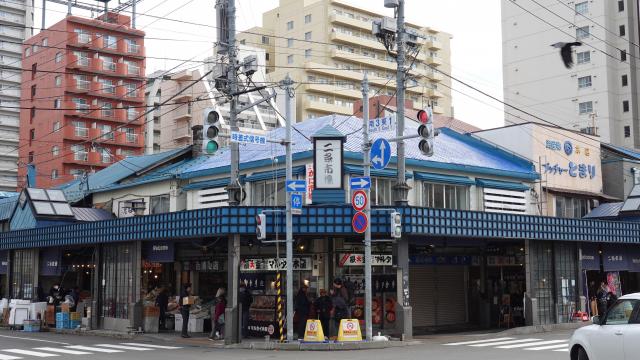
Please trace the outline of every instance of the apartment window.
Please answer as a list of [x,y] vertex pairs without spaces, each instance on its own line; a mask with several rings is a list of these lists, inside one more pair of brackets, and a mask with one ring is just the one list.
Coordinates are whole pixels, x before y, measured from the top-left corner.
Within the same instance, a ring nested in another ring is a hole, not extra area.
[[101,106],[102,115],[105,117],[109,117],[113,116],[113,106],[111,103],[107,102],[103,102]]
[[270,60],[270,55],[269,53],[265,53],[265,60],[268,61]]
[[31,48],[29,47],[25,49],[25,57],[29,57],[31,54]]
[[311,54],[312,50],[310,49],[306,49],[305,52],[304,57],[305,55],[306,60],[307,59],[311,58],[312,55]]
[[77,58],[76,63],[81,66],[89,66],[89,58],[87,53],[85,52],[74,51],[73,53]]
[[89,88],[90,81],[88,79],[87,75],[74,75],[74,80],[78,89],[88,90]]
[[38,52],[39,50],[39,45],[35,44],[33,45],[32,46],[32,51],[34,54]]
[[45,47],[49,46],[48,45],[48,38],[43,38],[42,42],[42,46]]
[[288,55],[287,58],[287,62],[288,64],[292,64],[294,63],[294,59],[293,55]]
[[626,30],[625,25],[620,25],[619,28],[619,33],[621,37],[622,35],[622,37],[626,35]]
[[113,81],[109,79],[99,79],[100,85],[101,83],[101,88],[104,93],[111,94],[115,94],[115,86]]
[[312,39],[312,32],[308,31],[310,32],[306,32],[304,36],[306,41],[311,41]]
[[84,171],[80,169],[72,169],[70,172],[71,175],[73,176],[74,180],[81,179],[84,175]]
[[58,145],[54,145],[52,148],[51,152],[53,156],[59,156],[60,152],[60,149]]
[[312,16],[311,14],[307,14],[306,16],[305,14],[305,20],[304,18],[305,24],[308,24],[312,22]]
[[150,197],[150,207],[149,214],[161,214],[170,212],[170,198],[168,194],[164,194],[166,195],[162,195],[154,196]]
[[589,26],[585,26],[576,29],[576,36],[577,40],[579,40],[587,38],[590,36],[590,30]]
[[83,113],[88,113],[89,109],[89,105],[86,99],[80,98],[73,98],[73,102],[77,111]]
[[287,30],[293,30],[294,26],[294,22],[293,21],[289,21],[288,23],[287,21]]
[[103,163],[107,163],[107,164],[112,162],[112,157],[110,151],[106,148],[101,148],[99,151],[101,155],[101,162]]
[[60,109],[61,107],[61,99],[55,99],[54,102],[54,108],[56,109]]
[[290,38],[288,39],[287,40],[287,47],[291,48],[292,47],[294,46],[294,39]]
[[53,123],[53,132],[55,132],[59,130],[60,130],[61,126],[59,121],[57,121]]
[[627,54],[626,50],[621,50],[620,53],[620,58],[622,62],[626,62],[627,60]]
[[112,127],[110,125],[100,124],[96,126],[98,127],[96,128],[100,129],[100,132],[104,140],[105,139],[112,140],[114,139],[114,135],[112,131]]
[[85,145],[81,144],[75,144],[77,145],[72,145],[71,150],[74,155],[74,160],[79,161],[87,161],[88,159],[88,154]]
[[33,63],[35,64],[32,64],[31,73],[31,79],[34,80],[35,78],[35,76],[37,72],[37,63]]
[[628,86],[628,75],[622,75],[622,86],[624,87]]
[[36,108],[34,107],[33,106],[30,110],[30,123],[32,123],[34,118],[35,118],[36,114]]
[[135,108],[129,107],[126,109],[127,115],[127,119],[130,120],[135,120],[137,116],[137,112]]
[[51,172],[51,179],[54,180],[58,178],[58,171],[57,169],[53,169]]
[[578,78],[578,85],[579,89],[582,89],[587,88],[592,86],[592,81],[591,76],[584,76],[586,77],[582,77]]
[[56,87],[60,87],[62,83],[62,77],[60,76],[56,76],[55,79],[55,85]]
[[579,114],[582,115],[589,114],[593,113],[593,103],[592,101],[589,101],[585,102],[579,103]]
[[124,85],[126,93],[126,97],[136,97],[137,95],[137,85],[134,83],[125,83]]
[[36,85],[32,85],[31,88],[31,98],[33,99],[36,95],[37,90]]
[[555,216],[562,218],[581,218],[587,214],[590,210],[589,202],[588,199],[571,197],[556,196],[555,202],[556,208]]
[[619,12],[623,12],[624,10],[624,1],[620,0],[622,1],[618,1],[618,8]]
[[91,41],[90,37],[91,37],[89,32],[85,30],[81,29],[74,29],[74,31],[77,35],[78,42],[83,44],[87,44],[88,43]]
[[630,126],[624,126],[624,136],[625,138],[629,138],[631,133],[630,130]]
[[117,39],[115,36],[111,35],[104,35],[103,38],[103,44],[104,48],[111,49],[116,49],[117,47]]
[[116,64],[113,58],[106,56],[100,56],[101,61],[102,59],[103,65],[103,70],[114,72],[116,71]]
[[629,102],[628,100],[624,100],[623,103],[623,112],[629,112]]
[[575,12],[578,14],[586,14],[588,11],[588,2],[585,1],[585,2],[576,3],[575,6]]
[[125,39],[127,53],[136,54],[140,51],[139,50],[140,46],[138,45],[136,40],[130,39]]
[[28,155],[28,163],[33,163],[34,161],[34,152],[29,152]]
[[590,51],[583,51],[585,52],[581,52],[577,53],[577,63],[580,64],[585,64],[590,62]]
[[423,206],[433,208],[468,210],[469,208],[469,188],[466,186],[462,186],[443,184],[427,183],[423,183]]
[[140,75],[140,67],[139,67],[137,62],[131,61],[125,61],[125,63],[127,67],[127,74],[132,75]]
[[58,63],[62,62],[63,56],[64,55],[60,52],[58,52],[57,54],[56,52],[55,58],[55,62]]
[[267,45],[269,44],[269,37],[265,36],[262,36],[262,44]]
[[76,137],[87,137],[88,135],[88,129],[83,121],[73,121],[72,124],[74,129],[74,133]]

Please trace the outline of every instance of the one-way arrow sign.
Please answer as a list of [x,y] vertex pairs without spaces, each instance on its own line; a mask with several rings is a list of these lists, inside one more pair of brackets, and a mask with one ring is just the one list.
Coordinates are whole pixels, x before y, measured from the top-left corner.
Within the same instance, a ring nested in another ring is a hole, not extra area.
[[350,186],[352,190],[363,190],[370,189],[371,184],[371,180],[370,177],[355,177],[350,179]]
[[287,180],[286,183],[286,191],[289,192],[306,192],[306,181],[304,180]]

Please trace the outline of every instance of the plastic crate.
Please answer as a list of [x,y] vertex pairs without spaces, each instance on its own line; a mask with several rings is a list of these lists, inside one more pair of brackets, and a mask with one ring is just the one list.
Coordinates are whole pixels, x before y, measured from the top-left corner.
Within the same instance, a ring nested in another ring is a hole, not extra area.
[[81,326],[81,321],[74,320],[70,320],[68,324],[69,324],[68,329],[75,329]]
[[40,332],[41,328],[41,322],[38,320],[25,320],[23,324],[23,331],[26,332]]
[[56,324],[56,329],[69,329],[69,326],[70,322],[68,321],[57,321]]
[[56,313],[56,323],[59,322],[68,322],[70,319],[70,313],[61,312],[57,312],[59,313]]
[[73,313],[69,313],[70,315],[69,319],[72,321],[80,321],[81,319],[81,314],[78,312],[71,312]]

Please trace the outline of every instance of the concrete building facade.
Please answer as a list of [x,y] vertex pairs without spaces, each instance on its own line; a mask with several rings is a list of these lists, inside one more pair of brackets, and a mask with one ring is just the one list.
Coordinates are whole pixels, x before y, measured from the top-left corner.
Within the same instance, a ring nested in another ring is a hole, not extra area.
[[[640,110],[638,106],[638,90],[640,83],[638,76],[638,62],[640,58],[638,18],[638,2],[633,0],[613,1],[602,0],[578,1],[569,3],[550,0],[540,0],[536,2],[518,2],[502,0],[502,11],[504,97],[505,101],[547,121],[570,130],[600,135],[602,142],[633,148],[640,148]],[[555,43],[579,41],[584,44],[573,49],[575,67],[566,69],[560,58],[559,50],[550,46]],[[539,120],[510,109],[505,115],[508,124]]]
[[20,115],[20,127],[19,171],[20,180],[18,188],[24,187],[27,171],[25,164],[33,164],[36,170],[37,187],[47,188],[81,177],[86,173],[101,169],[127,156],[141,154],[144,146],[142,128],[145,120],[144,85],[145,58],[144,43],[144,32],[131,28],[131,18],[114,12],[94,19],[69,16],[26,41],[24,46],[23,63],[22,101]]
[[[384,15],[367,11],[338,0],[313,0],[307,1],[281,0],[278,7],[263,14],[263,26],[250,29],[238,35],[239,43],[263,48],[266,52],[267,68],[274,81],[282,80],[288,74],[301,85],[297,99],[297,120],[313,118],[335,113],[346,115],[352,115],[354,102],[361,98],[360,84],[365,70],[368,72],[372,95],[394,95],[396,91],[396,62],[372,34],[372,22]],[[418,104],[433,104],[435,113],[452,116],[451,93],[451,79],[438,72],[434,67],[450,75],[450,35],[421,25],[408,24],[409,28],[420,34],[420,51],[415,61],[409,60],[411,78],[407,83],[406,97]]]

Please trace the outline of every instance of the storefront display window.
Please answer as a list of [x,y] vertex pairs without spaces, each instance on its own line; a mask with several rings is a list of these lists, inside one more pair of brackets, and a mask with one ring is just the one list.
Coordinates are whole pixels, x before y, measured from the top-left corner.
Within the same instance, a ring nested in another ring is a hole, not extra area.
[[101,297],[103,301],[102,310],[102,317],[110,317],[114,318],[125,319],[129,317],[129,304],[133,302],[134,290],[133,268],[134,264],[134,244],[120,244],[118,245],[111,245],[103,247],[103,253]]
[[469,189],[465,186],[460,186],[443,184],[427,183],[423,183],[423,204],[425,207],[450,209],[469,210]]

